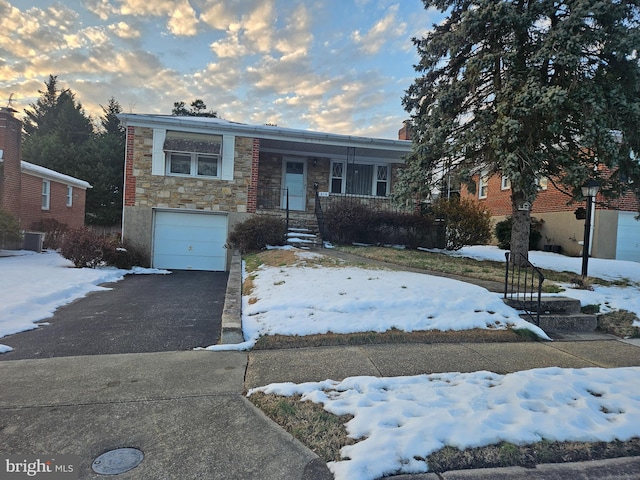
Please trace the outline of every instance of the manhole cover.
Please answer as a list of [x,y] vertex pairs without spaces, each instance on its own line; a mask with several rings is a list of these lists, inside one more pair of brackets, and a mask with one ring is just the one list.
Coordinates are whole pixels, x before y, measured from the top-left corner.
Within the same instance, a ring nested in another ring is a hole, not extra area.
[[144,455],[140,450],[133,448],[121,448],[106,452],[95,459],[92,465],[93,471],[99,474],[108,475],[117,475],[129,471],[136,467],[142,462]]

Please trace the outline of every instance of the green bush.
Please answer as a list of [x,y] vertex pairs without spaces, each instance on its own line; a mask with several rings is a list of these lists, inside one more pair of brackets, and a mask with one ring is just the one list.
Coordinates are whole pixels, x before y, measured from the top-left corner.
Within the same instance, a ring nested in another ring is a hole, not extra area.
[[12,244],[17,244],[21,239],[21,234],[18,222],[14,216],[7,212],[0,209],[0,248],[4,245],[8,246]]
[[[510,246],[512,223],[512,218],[508,216],[505,220],[498,222],[495,226],[494,232],[498,243],[498,247],[505,250],[510,250]],[[541,230],[543,222],[531,216],[531,222],[529,240],[529,250],[535,250],[538,248],[538,244],[542,237]]]
[[436,218],[444,220],[446,227],[446,237],[445,248],[448,250],[458,250],[465,246],[470,245],[487,244],[491,237],[491,228],[490,213],[484,210],[479,203],[471,200],[454,198],[450,199],[441,199],[435,202],[432,208]]
[[54,219],[42,219],[42,220],[35,222],[31,225],[31,229],[37,231],[45,233],[43,244],[43,248],[48,249],[56,249],[60,248],[65,235],[68,230],[68,226]]
[[229,235],[229,244],[231,248],[237,248],[243,253],[263,250],[268,245],[284,245],[286,238],[286,226],[283,218],[267,215],[255,215],[236,225]]

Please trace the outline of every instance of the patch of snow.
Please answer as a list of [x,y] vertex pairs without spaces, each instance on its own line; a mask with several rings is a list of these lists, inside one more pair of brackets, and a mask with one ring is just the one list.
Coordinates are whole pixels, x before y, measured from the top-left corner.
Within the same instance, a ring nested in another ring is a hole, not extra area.
[[32,252],[28,254],[0,258],[0,338],[9,335],[37,328],[40,321],[52,316],[57,308],[84,296],[93,291],[110,290],[99,285],[118,281],[128,274],[166,274],[170,271],[137,267],[132,270],[123,270],[109,267],[92,269],[88,268],[74,268],[73,263],[52,250],[39,254]]
[[507,442],[523,445],[542,441],[610,442],[616,440],[624,441],[640,436],[640,367],[605,369],[600,368],[566,369],[552,367],[501,375],[485,371],[466,373],[446,373],[392,378],[352,377],[339,382],[329,380],[296,385],[291,383],[274,384],[250,390],[248,396],[257,391],[286,396],[301,394],[302,400],[322,404],[325,410],[336,415],[353,415],[353,419],[346,423],[348,434],[359,442],[342,448],[341,456],[349,459],[328,463],[337,480],[370,480],[388,475],[424,473],[430,470],[424,457],[446,446],[465,449]]

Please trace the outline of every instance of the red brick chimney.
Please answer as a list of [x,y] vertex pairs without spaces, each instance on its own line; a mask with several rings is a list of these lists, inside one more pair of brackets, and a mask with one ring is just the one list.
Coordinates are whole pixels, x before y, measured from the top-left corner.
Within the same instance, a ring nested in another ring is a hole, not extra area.
[[399,140],[412,140],[412,128],[411,121],[406,119],[403,123],[403,127],[399,130],[398,135]]
[[20,218],[21,200],[21,136],[22,122],[13,116],[14,109],[2,107],[0,110],[0,151],[2,151],[2,155],[0,159],[0,209],[9,212],[16,218]]

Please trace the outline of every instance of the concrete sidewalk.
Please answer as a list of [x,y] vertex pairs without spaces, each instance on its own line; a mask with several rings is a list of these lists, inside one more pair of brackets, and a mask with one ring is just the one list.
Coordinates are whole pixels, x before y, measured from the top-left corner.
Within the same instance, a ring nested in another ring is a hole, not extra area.
[[134,470],[108,478],[161,480],[194,479],[294,479],[331,478],[326,466],[311,452],[274,424],[249,402],[242,393],[247,356],[237,352],[170,352],[23,360],[0,362],[0,443],[2,454],[79,455],[79,479],[106,478],[93,472],[91,465],[96,457],[110,450],[127,447],[140,449],[145,459]]

